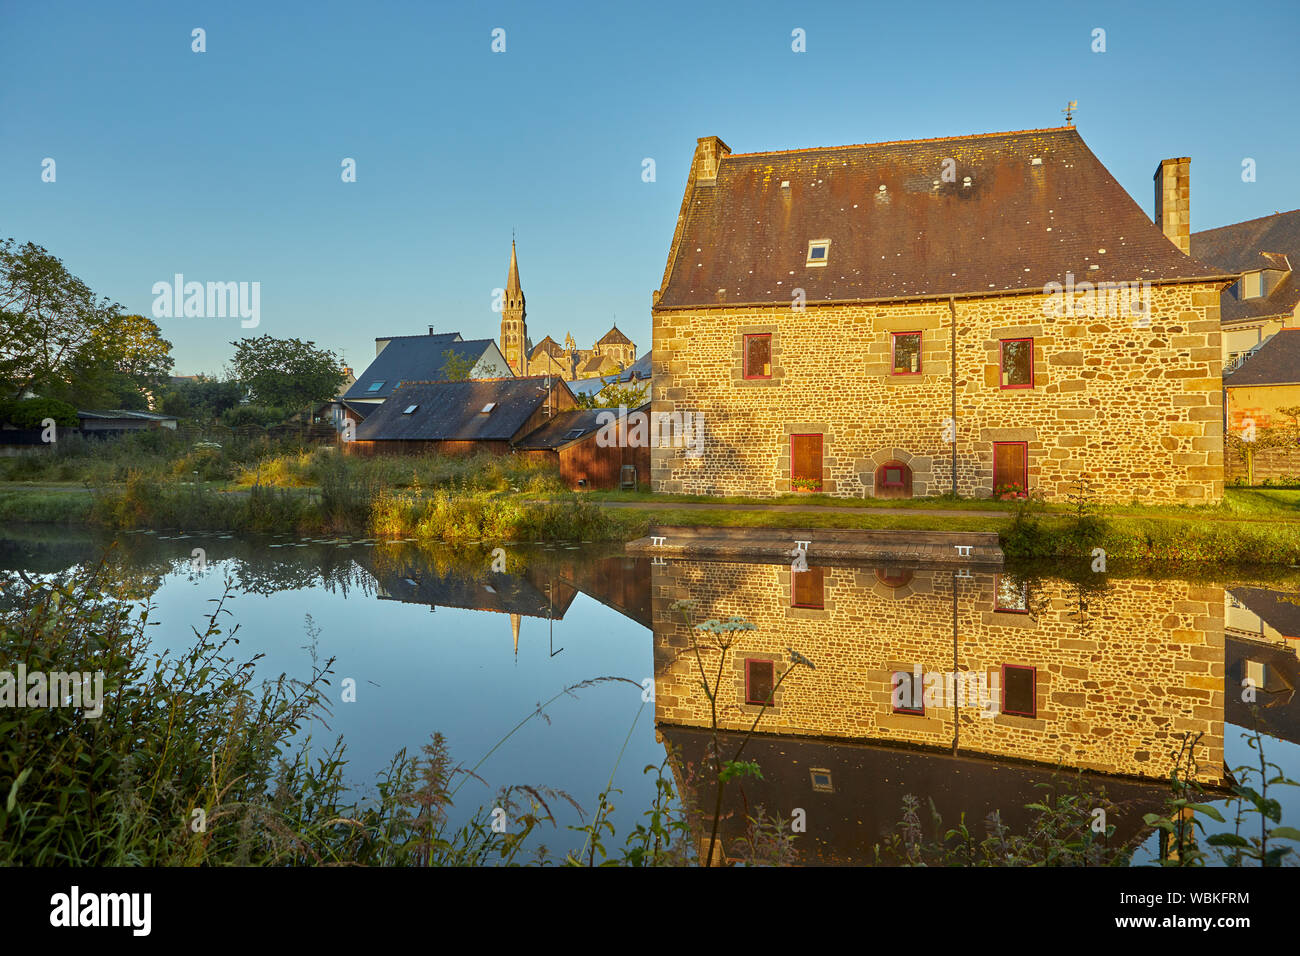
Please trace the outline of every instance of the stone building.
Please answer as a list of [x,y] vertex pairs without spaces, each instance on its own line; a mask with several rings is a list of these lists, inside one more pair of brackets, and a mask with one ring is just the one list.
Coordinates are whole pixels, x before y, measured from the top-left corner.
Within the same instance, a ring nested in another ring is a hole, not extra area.
[[615,373],[633,364],[636,359],[636,345],[615,325],[589,349],[578,349],[571,334],[566,334],[563,347],[548,335],[535,346],[527,333],[525,299],[520,282],[515,244],[512,240],[511,260],[502,305],[500,350],[516,375],[555,375],[567,381]]
[[770,495],[815,489],[838,496],[1039,494],[1059,501],[1085,478],[1103,501],[1211,502],[1221,498],[1223,458],[1219,291],[1237,277],[1188,257],[1188,160],[1165,160],[1157,170],[1158,224],[1154,225],[1070,127],[952,138],[734,155],[718,137],[702,137],[696,146],[661,286],[652,296],[653,411],[702,414],[707,427],[704,454],[692,457],[671,442],[652,451],[653,488],[670,493]]
[[[1173,580],[1111,579],[1100,592],[1086,593],[1066,580],[1023,581],[1008,575],[897,568],[811,567],[799,573],[785,566],[738,561],[690,560],[652,566],[651,590],[655,652],[655,717],[657,727],[710,727],[713,706],[700,684],[701,663],[712,687],[719,672],[719,651],[689,623],[739,615],[757,629],[733,632],[716,697],[718,728],[744,734],[762,711],[759,733],[939,749],[1124,776],[1167,779],[1190,735],[1198,780],[1215,785],[1225,780],[1224,588]],[[973,700],[969,678],[984,678],[988,701]],[[945,688],[926,700],[929,675],[942,675]],[[963,675],[964,694],[947,688],[948,675]],[[792,665],[792,650],[812,661],[813,668]],[[678,602],[695,602],[688,622]],[[914,697],[909,693],[916,673],[923,675]]]

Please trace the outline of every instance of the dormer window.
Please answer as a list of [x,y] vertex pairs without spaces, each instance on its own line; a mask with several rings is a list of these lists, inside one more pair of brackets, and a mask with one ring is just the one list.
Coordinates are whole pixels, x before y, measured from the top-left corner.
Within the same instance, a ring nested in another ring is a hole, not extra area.
[[1239,299],[1251,299],[1261,297],[1263,292],[1262,272],[1256,271],[1244,274],[1237,285]]
[[809,241],[806,266],[826,266],[828,259],[830,239],[819,239]]

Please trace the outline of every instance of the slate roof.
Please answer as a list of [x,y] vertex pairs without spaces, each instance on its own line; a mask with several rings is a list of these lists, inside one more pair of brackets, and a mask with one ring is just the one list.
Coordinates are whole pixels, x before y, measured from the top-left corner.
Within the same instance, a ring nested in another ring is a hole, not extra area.
[[1255,385],[1269,385],[1300,384],[1300,328],[1281,329],[1249,356],[1243,364],[1233,372],[1223,378],[1224,387],[1228,388]]
[[1230,593],[1254,613],[1286,637],[1300,637],[1300,602],[1300,595],[1283,592],[1265,588],[1249,587],[1238,587],[1230,589]]
[[178,421],[178,416],[135,410],[109,409],[111,410],[77,410],[78,417],[82,419],[108,420],[125,419],[131,419],[160,422],[167,421]]
[[616,375],[608,375],[580,379],[566,383],[575,395],[596,395],[610,383],[616,379]]
[[[443,352],[450,350],[460,358],[477,362],[496,342],[492,339],[460,341],[458,332],[429,335],[399,336],[392,339],[344,394],[343,398],[350,400],[388,398],[403,381],[431,381],[445,378]],[[382,387],[375,391],[368,390],[374,382],[383,382]]]
[[[684,198],[680,236],[656,309],[791,302],[793,288],[804,288],[807,304],[1039,290],[1072,272],[1078,281],[1169,281],[1224,278],[1221,271],[1180,253],[1084,143],[1076,129],[1067,127],[947,138],[723,156],[714,182],[697,181]],[[830,239],[827,266],[806,266],[810,240]],[[955,182],[943,182],[944,160],[955,160]]]
[[[404,440],[509,441],[514,439],[530,415],[548,399],[548,385],[564,389],[568,387],[556,376],[531,376],[527,377],[470,380],[450,382],[416,382],[404,384],[363,422],[357,426],[355,439],[365,441]],[[496,406],[487,414],[481,410],[493,402]],[[412,405],[418,406],[412,414],[405,414],[405,409]]]
[[623,345],[628,345],[632,344],[630,339],[615,326],[598,341],[597,345],[606,345],[610,344]]
[[634,379],[640,380],[650,378],[652,374],[652,352],[648,351],[620,373],[617,379],[621,382],[628,382]]
[[484,580],[473,580],[452,572],[440,574],[435,569],[388,572],[377,575],[389,598],[408,603],[495,612],[561,620],[577,594],[572,588],[556,587],[560,600],[554,603],[545,593],[524,576],[503,573],[495,574]]
[[1230,272],[1242,272],[1269,269],[1285,270],[1290,272],[1268,296],[1240,300],[1234,292],[1221,295],[1221,321],[1227,322],[1293,314],[1300,300],[1300,281],[1294,271],[1300,264],[1300,209],[1191,234],[1191,253],[1197,258]]
[[[534,449],[557,449],[584,438],[599,429],[604,424],[600,420],[601,415],[612,411],[617,415],[617,409],[597,408],[599,409],[575,409],[559,413],[556,417],[528,435],[517,443],[515,447],[523,450]],[[631,412],[650,410],[648,402]]]
[[561,412],[551,420],[519,441],[515,446],[521,450],[540,449],[556,449],[583,438],[597,430],[600,426],[597,422],[598,416],[609,409],[576,409]]
[[350,411],[354,413],[359,419],[364,421],[376,408],[374,404],[354,402],[344,400],[340,400],[342,405]]
[[548,335],[543,340],[530,350],[529,355],[530,359],[540,352],[546,353],[553,357],[558,359],[562,357],[565,350]]

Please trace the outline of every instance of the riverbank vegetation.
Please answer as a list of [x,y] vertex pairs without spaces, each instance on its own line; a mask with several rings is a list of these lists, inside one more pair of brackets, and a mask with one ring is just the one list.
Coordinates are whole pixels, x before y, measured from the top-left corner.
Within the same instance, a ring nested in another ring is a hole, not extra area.
[[136,528],[304,533],[341,532],[451,540],[626,540],[643,535],[652,524],[731,527],[870,528],[998,532],[1008,557],[1035,560],[1075,559],[1102,548],[1108,560],[1128,567],[1289,566],[1300,564],[1300,489],[1229,488],[1220,504],[1192,507],[1095,503],[1084,488],[1071,502],[937,498],[896,500],[831,498],[823,495],[787,495],[772,499],[662,495],[639,492],[568,492],[554,466],[514,456],[347,456],[335,446],[308,443],[258,428],[227,429],[211,426],[203,430],[150,430],[103,442],[70,436],[52,453],[0,459],[0,518],[10,521],[86,522],[114,529]]

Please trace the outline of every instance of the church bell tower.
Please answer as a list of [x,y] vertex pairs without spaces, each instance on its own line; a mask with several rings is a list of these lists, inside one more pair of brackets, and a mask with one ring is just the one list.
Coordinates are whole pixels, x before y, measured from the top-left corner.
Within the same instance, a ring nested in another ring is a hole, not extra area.
[[525,299],[520,285],[515,244],[513,239],[507,284],[502,305],[501,335],[500,350],[516,376],[527,375],[527,362],[526,345],[527,341]]

